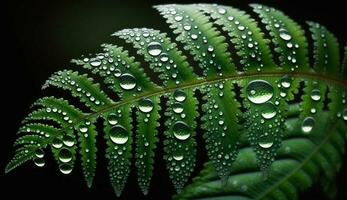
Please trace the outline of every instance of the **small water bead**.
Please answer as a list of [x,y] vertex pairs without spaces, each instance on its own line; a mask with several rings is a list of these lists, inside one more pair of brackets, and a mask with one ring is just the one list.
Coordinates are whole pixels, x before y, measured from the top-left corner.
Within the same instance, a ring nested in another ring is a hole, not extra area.
[[256,104],[261,104],[266,102],[271,99],[274,93],[274,89],[273,88],[267,81],[261,80],[254,80],[249,83],[246,90],[248,100]]
[[233,16],[229,16],[227,19],[230,21],[233,21],[234,19],[234,17]]
[[35,156],[38,158],[43,158],[44,156],[44,151],[41,149],[39,148],[35,150]]
[[129,133],[128,132],[124,127],[120,125],[115,125],[117,126],[114,126],[110,129],[109,134],[111,141],[116,144],[124,144],[128,141],[129,137]]
[[59,152],[58,156],[60,161],[64,163],[67,163],[71,161],[72,159],[72,154],[68,149],[64,148],[62,148]]
[[86,124],[81,124],[79,127],[79,131],[82,133],[86,133],[88,130],[88,126],[84,125]]
[[148,113],[152,111],[153,109],[153,104],[152,100],[148,99],[141,99],[139,103],[139,110],[144,113]]
[[315,124],[315,122],[314,118],[310,117],[306,117],[303,122],[302,125],[302,130],[304,133],[308,133],[311,132]]
[[163,62],[167,62],[169,59],[168,55],[166,53],[162,53],[160,56],[160,61]]
[[194,41],[195,40],[198,38],[198,35],[196,34],[192,34],[191,37]]
[[316,109],[315,108],[311,108],[310,111],[313,115],[314,114],[316,113]]
[[238,30],[242,31],[245,30],[245,27],[241,25],[239,25],[238,28]]
[[343,110],[343,112],[342,116],[345,121],[347,121],[347,108]]
[[179,161],[183,160],[184,157],[182,153],[178,152],[177,151],[173,157],[174,160]]
[[271,102],[268,102],[262,105],[262,110],[261,114],[264,119],[272,119],[277,113],[277,109],[275,105]]
[[189,127],[185,122],[181,121],[177,121],[173,126],[173,131],[175,138],[177,138],[179,140],[185,140],[189,138],[190,136],[190,129]]
[[178,15],[174,17],[175,21],[179,22],[180,21],[184,18],[180,15]]
[[33,160],[34,164],[38,167],[43,167],[45,165],[45,161],[44,158],[40,158],[38,157],[34,159]]
[[291,35],[287,32],[288,31],[282,28],[279,30],[279,34],[280,38],[286,41],[292,40],[290,39],[292,38]]
[[60,172],[64,174],[70,174],[72,171],[72,166],[68,164],[61,164],[59,167]]
[[116,125],[118,122],[118,117],[115,113],[111,113],[109,114],[107,119],[109,124],[112,125]]
[[291,78],[288,76],[286,75],[282,77],[280,81],[281,86],[284,88],[289,88],[291,85]]
[[207,52],[213,52],[214,50],[213,46],[208,46],[207,50],[209,51]]
[[93,59],[92,61],[91,59],[90,65],[94,67],[96,67],[100,66],[102,62],[100,61],[102,60],[97,59]]
[[226,9],[222,8],[218,8],[218,13],[223,15],[226,14],[227,10],[226,12]]
[[184,108],[183,109],[183,104],[177,102],[173,104],[172,107],[174,112],[178,114],[183,112]]
[[317,89],[313,89],[311,93],[311,99],[315,101],[319,101],[321,99],[321,95],[319,90]]
[[268,135],[266,136],[264,136],[260,138],[258,143],[260,147],[265,148],[265,149],[269,148],[273,146],[273,137]]
[[152,56],[156,56],[160,55],[162,51],[162,47],[160,43],[156,42],[150,42],[147,47],[147,49],[148,53]]
[[191,25],[187,24],[188,25],[184,25],[183,28],[183,29],[187,31],[191,30]]
[[63,141],[64,145],[69,146],[67,147],[72,147],[75,143],[74,142],[74,138],[72,136],[66,135],[63,137]]
[[125,73],[120,76],[120,87],[125,90],[130,90],[135,88],[136,84],[136,78],[132,75],[128,73]]
[[186,93],[182,90],[176,90],[174,93],[174,97],[176,101],[181,102],[185,101],[186,97]]
[[57,138],[54,138],[52,142],[52,146],[57,149],[61,148],[63,145],[63,141],[62,143],[61,139]]

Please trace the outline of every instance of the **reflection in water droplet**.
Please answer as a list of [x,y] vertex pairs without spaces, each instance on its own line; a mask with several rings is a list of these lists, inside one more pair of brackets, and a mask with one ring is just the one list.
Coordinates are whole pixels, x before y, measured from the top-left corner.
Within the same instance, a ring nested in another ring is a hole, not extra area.
[[276,115],[277,111],[276,111],[277,109],[275,105],[271,102],[268,102],[262,105],[262,110],[261,114],[263,118],[267,119],[271,119]]
[[190,129],[189,127],[185,122],[181,121],[177,121],[173,126],[173,132],[175,137],[180,140],[185,140],[189,138],[190,136]]
[[162,51],[162,47],[160,43],[156,42],[152,42],[148,44],[147,49],[148,53],[152,56],[156,56],[160,55]]
[[64,174],[70,174],[72,171],[72,166],[68,164],[61,164],[59,167],[60,172]]
[[116,144],[124,144],[128,141],[129,137],[128,131],[122,126],[120,125],[116,125],[111,128],[109,134],[111,141],[115,143]]
[[289,76],[286,75],[282,77],[280,82],[282,87],[285,88],[289,88],[291,85],[291,80]]
[[179,161],[183,160],[184,156],[181,154],[179,153],[173,156],[174,160]]
[[173,104],[172,107],[174,112],[178,114],[183,112],[184,108],[183,109],[183,104],[177,102]]
[[112,125],[114,125],[118,123],[118,118],[116,114],[115,113],[111,113],[109,114],[107,119],[109,124]]
[[44,156],[44,151],[40,148],[39,148],[35,150],[35,156],[38,158],[43,158]]
[[266,102],[271,99],[274,93],[274,89],[273,88],[267,81],[261,80],[254,80],[249,83],[246,90],[247,92],[247,98],[253,103],[257,104],[261,104]]
[[84,124],[81,124],[79,127],[79,131],[83,133],[86,133],[88,131],[88,127]]
[[60,161],[64,163],[70,162],[72,159],[72,153],[68,150],[69,149],[63,148],[59,151],[59,155],[58,156]]
[[149,99],[141,99],[139,103],[139,109],[141,112],[148,113],[152,111],[153,109],[153,102]]
[[62,147],[63,145],[63,141],[62,143],[61,139],[58,138],[54,138],[52,142],[52,145],[53,147],[58,149]]
[[163,62],[167,62],[169,59],[168,55],[166,53],[162,53],[160,56],[160,61]]
[[101,60],[97,59],[93,59],[95,60],[91,60],[90,65],[94,67],[97,67],[101,65]]
[[290,39],[292,38],[291,35],[287,32],[288,31],[282,28],[279,30],[279,34],[280,38],[281,38],[286,41],[292,40]]
[[66,146],[71,147],[74,145],[74,138],[68,135],[65,135],[63,138],[63,142]]
[[266,149],[272,147],[273,145],[273,137],[269,135],[265,135],[267,136],[262,136],[259,140],[258,145],[259,143],[259,146]]
[[125,73],[120,76],[120,87],[125,90],[130,90],[134,88],[135,88],[136,84],[136,78],[132,75],[128,73]]
[[40,158],[38,157],[33,159],[34,163],[37,167],[43,167],[45,165],[45,161],[44,158]]
[[308,133],[311,132],[315,124],[315,122],[314,118],[310,117],[306,117],[303,122],[302,125],[302,130],[304,133]]
[[319,90],[317,89],[313,89],[311,93],[311,96],[312,100],[317,101],[319,101],[321,99],[321,95]]
[[186,97],[186,95],[184,91],[180,90],[176,90],[174,93],[174,97],[176,101],[181,102],[185,101]]

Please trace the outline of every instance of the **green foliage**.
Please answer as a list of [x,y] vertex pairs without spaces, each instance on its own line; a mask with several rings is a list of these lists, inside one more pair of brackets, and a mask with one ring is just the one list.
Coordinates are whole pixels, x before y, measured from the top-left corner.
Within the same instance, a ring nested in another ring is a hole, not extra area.
[[[178,193],[174,198],[181,199],[297,199],[299,191],[309,187],[314,181],[320,181],[326,193],[333,197],[335,173],[339,170],[347,136],[347,105],[346,101],[347,83],[347,46],[341,63],[339,45],[336,38],[325,27],[313,22],[307,22],[307,28],[312,35],[313,44],[309,44],[303,28],[280,11],[261,5],[251,5],[256,16],[260,18],[260,24],[245,12],[226,6],[199,4],[195,5],[164,5],[155,7],[166,20],[177,37],[175,42],[165,33],[147,28],[122,30],[112,34],[137,49],[137,57],[142,57],[143,61],[139,62],[122,47],[108,44],[103,45],[103,52],[92,57],[72,60],[88,74],[80,74],[76,71],[65,70],[54,73],[44,85],[44,89],[54,87],[70,92],[75,105],[60,97],[42,97],[33,104],[31,113],[25,118],[18,132],[19,136],[14,145],[17,149],[13,158],[6,167],[6,173],[30,160],[40,167],[45,166],[44,149],[49,146],[61,172],[68,175],[73,170],[77,151],[81,160],[85,181],[91,187],[97,166],[96,152],[97,120],[103,120],[103,132],[107,146],[106,153],[110,181],[117,196],[120,196],[129,175],[132,157],[137,170],[138,184],[144,194],[148,193],[153,172],[154,156],[159,134],[163,134],[164,156],[169,176]],[[209,158],[200,174],[190,185],[186,186],[195,167],[197,150],[196,134],[202,134],[205,141],[206,154]],[[164,132],[157,132],[159,126],[164,128]],[[313,58],[308,58],[309,52],[313,52]],[[165,122],[159,125],[160,117]],[[196,124],[200,116],[202,123]],[[165,115],[160,116],[161,109]],[[132,156],[132,145],[135,149]]]

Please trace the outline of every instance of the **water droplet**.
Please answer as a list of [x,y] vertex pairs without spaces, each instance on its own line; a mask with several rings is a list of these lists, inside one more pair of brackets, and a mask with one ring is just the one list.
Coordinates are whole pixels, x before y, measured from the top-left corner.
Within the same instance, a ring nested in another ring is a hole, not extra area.
[[184,18],[180,15],[178,15],[174,17],[175,21],[179,22],[180,21]]
[[262,105],[262,110],[261,114],[263,118],[267,119],[271,119],[275,116],[277,112],[276,110],[276,106],[271,102],[268,102]]
[[74,145],[74,138],[68,135],[65,135],[63,138],[63,142],[66,146],[71,147]]
[[63,145],[62,141],[60,141],[62,140],[58,138],[54,138],[52,142],[52,146],[57,149],[61,148]]
[[187,24],[188,25],[184,25],[183,29],[184,27],[184,30],[188,31],[191,30],[191,25]]
[[175,137],[180,140],[185,140],[189,138],[190,136],[190,129],[189,127],[185,122],[181,121],[177,121],[173,126],[173,132]]
[[163,62],[167,62],[169,59],[168,55],[166,53],[162,53],[160,56],[160,61]]
[[259,142],[258,141],[259,146],[266,149],[272,147],[273,145],[273,137],[270,135],[267,135],[260,137]]
[[184,108],[183,109],[183,104],[177,102],[173,104],[172,107],[174,112],[178,114],[183,112]]
[[83,133],[86,133],[88,130],[88,126],[84,125],[86,124],[81,124],[79,127],[79,131]]
[[304,133],[308,133],[311,132],[315,124],[315,122],[314,118],[310,117],[306,117],[303,122],[302,125],[302,130]]
[[179,161],[183,160],[184,156],[180,153],[178,153],[173,156],[174,160]]
[[34,164],[38,167],[43,167],[45,165],[45,161],[44,158],[40,158],[38,157],[34,159],[33,158]]
[[253,103],[257,104],[261,104],[266,102],[272,98],[274,91],[273,87],[266,81],[262,80],[254,80],[249,83],[246,90],[247,92],[247,98]]
[[313,89],[311,93],[311,99],[315,101],[319,101],[321,99],[321,95],[319,90],[317,89]]
[[141,112],[148,113],[152,111],[153,109],[153,102],[149,99],[141,99],[139,103],[139,109]]
[[223,15],[226,14],[226,9],[222,8],[218,8],[218,13]]
[[125,90],[130,90],[134,88],[135,88],[136,84],[136,78],[132,75],[128,73],[125,73],[120,76],[120,87]]
[[62,148],[59,152],[59,160],[64,163],[70,162],[72,159],[72,154],[68,149],[64,148]]
[[192,34],[191,37],[194,41],[195,40],[198,38],[198,35],[194,34]]
[[115,143],[116,144],[124,144],[128,141],[129,137],[128,131],[122,126],[120,125],[116,125],[111,128],[109,134],[111,141]]
[[160,43],[156,42],[152,42],[148,44],[147,49],[148,53],[152,56],[156,56],[160,55],[162,51],[162,47]]
[[44,151],[40,148],[39,148],[35,150],[35,156],[38,158],[43,158],[44,156]]
[[347,108],[343,110],[343,114],[342,115],[344,120],[347,121]]
[[60,172],[64,174],[70,174],[72,171],[72,166],[68,164],[61,164],[59,167]]
[[180,90],[176,90],[174,93],[174,97],[176,101],[181,102],[185,101],[186,97],[186,95],[184,91]]
[[109,114],[107,120],[108,118],[108,122],[110,125],[114,125],[118,123],[118,118],[116,114],[115,113],[111,113]]
[[282,77],[280,81],[282,87],[285,88],[289,88],[291,85],[291,80],[289,76],[286,75]]
[[102,62],[100,61],[102,60],[97,59],[93,59],[92,61],[91,59],[90,65],[94,67],[96,67],[100,66]]
[[279,30],[279,34],[280,38],[281,38],[286,41],[292,40],[290,39],[292,38],[291,35],[287,32],[288,31],[282,28]]

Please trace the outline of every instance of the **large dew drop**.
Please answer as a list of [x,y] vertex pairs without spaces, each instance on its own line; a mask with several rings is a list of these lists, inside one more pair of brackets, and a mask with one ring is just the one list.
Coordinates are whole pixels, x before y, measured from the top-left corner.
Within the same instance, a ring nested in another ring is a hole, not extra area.
[[162,47],[160,43],[156,42],[152,42],[148,44],[147,49],[148,53],[152,56],[156,56],[160,55],[162,51]]
[[286,30],[282,28],[282,29],[279,30],[279,34],[280,38],[286,41],[292,40],[290,39],[292,38],[291,35],[286,31],[288,30]]
[[144,113],[148,113],[152,111],[153,109],[153,102],[149,99],[141,99],[139,103],[139,110]]
[[276,110],[276,106],[271,102],[268,102],[263,105],[262,106],[262,110],[261,114],[264,119],[271,119],[275,116],[277,112]]
[[269,135],[265,135],[267,136],[264,136],[260,138],[258,143],[260,147],[264,148],[265,149],[269,148],[273,146],[273,137]]
[[72,171],[72,166],[68,164],[61,164],[59,167],[60,172],[64,174],[70,174]]
[[72,147],[74,144],[74,138],[68,135],[66,135],[63,137],[63,141],[64,145],[69,146],[67,147]]
[[130,90],[135,88],[136,84],[136,78],[132,75],[128,73],[125,73],[120,76],[120,87],[125,90]]
[[122,126],[120,125],[116,125],[111,128],[109,134],[111,141],[116,144],[124,144],[128,141],[129,137],[128,131]]
[[45,165],[45,161],[44,158],[40,158],[38,157],[33,160],[35,165],[38,167],[43,167]]
[[112,125],[116,125],[118,122],[118,117],[115,113],[111,113],[109,114],[107,119],[109,124]]
[[35,156],[38,158],[43,158],[44,156],[44,151],[43,150],[39,148],[40,149],[36,149],[35,152]]
[[303,122],[302,125],[302,130],[304,133],[308,133],[311,132],[315,124],[315,122],[314,118],[310,117],[306,117]]
[[256,104],[261,104],[266,102],[271,99],[274,93],[274,89],[273,88],[267,81],[261,80],[254,80],[249,83],[246,90],[248,100]]
[[185,122],[181,121],[177,121],[173,126],[173,131],[175,138],[177,138],[179,140],[185,140],[189,138],[190,136],[190,129],[189,127]]
[[174,97],[176,101],[181,102],[185,101],[186,97],[186,95],[184,91],[180,90],[176,90],[174,93]]
[[83,124],[79,126],[79,131],[83,133],[86,133],[88,130],[88,126],[87,126],[84,124]]
[[64,148],[59,151],[59,155],[57,156],[59,156],[59,160],[64,163],[67,163],[71,161],[72,159],[72,154],[68,149]]
[[321,99],[321,95],[319,90],[318,89],[314,89],[313,91],[312,89],[311,95],[311,99],[315,101],[319,101]]
[[173,104],[172,107],[174,112],[178,114],[183,112],[184,109],[183,104],[177,102]]

